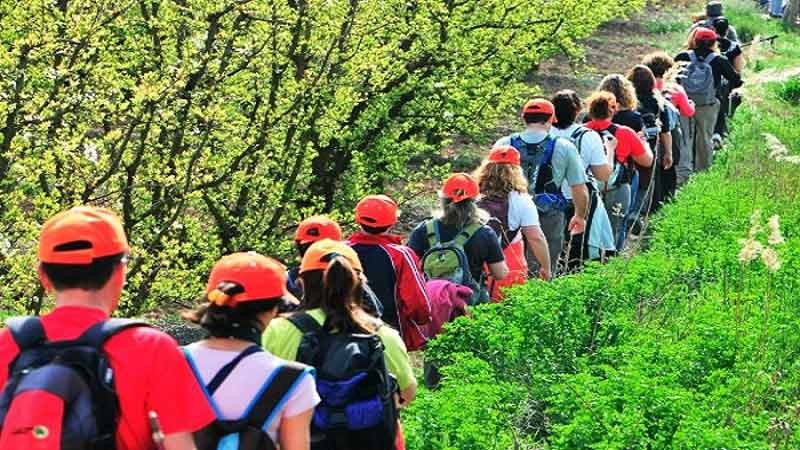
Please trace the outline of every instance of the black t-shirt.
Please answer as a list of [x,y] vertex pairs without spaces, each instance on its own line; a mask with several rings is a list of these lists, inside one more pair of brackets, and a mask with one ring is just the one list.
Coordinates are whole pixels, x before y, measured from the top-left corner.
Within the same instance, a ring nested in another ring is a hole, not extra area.
[[[469,264],[472,277],[476,280],[483,279],[483,264],[492,264],[504,261],[504,257],[497,234],[489,226],[483,225],[466,243],[464,248]],[[421,259],[430,247],[427,234],[427,221],[422,221],[410,234],[407,244]],[[457,227],[440,223],[440,239],[445,242],[452,240],[460,231]]]
[[668,133],[670,130],[669,116],[665,107],[657,99],[654,94],[648,94],[638,97],[638,112],[641,114],[652,114],[656,117],[660,123],[661,133]]
[[[715,86],[718,90],[723,76],[728,81],[732,90],[740,87],[743,83],[741,78],[729,60],[723,55],[718,55],[709,62],[712,69],[715,82]],[[680,53],[675,57],[675,61],[691,62],[691,58],[688,50]],[[705,58],[712,52],[709,50],[703,50],[699,49],[694,51],[698,58]]]
[[726,38],[718,38],[721,53],[733,64],[734,59],[743,53],[741,48],[739,44],[730,40]]
[[635,111],[631,110],[623,110],[618,112],[612,117],[612,122],[621,125],[626,126],[632,129],[637,133],[641,132],[644,128],[644,123],[641,114]]

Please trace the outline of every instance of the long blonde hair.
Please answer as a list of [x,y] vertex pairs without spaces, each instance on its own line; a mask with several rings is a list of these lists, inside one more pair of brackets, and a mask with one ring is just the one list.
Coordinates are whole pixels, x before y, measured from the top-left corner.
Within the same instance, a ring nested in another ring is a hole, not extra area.
[[486,159],[472,175],[478,180],[481,194],[490,197],[506,198],[513,190],[523,194],[528,193],[528,182],[523,173],[521,167],[513,164],[499,163],[492,162]]
[[631,82],[622,74],[610,74],[603,78],[598,88],[599,91],[606,91],[611,93],[615,96],[619,110],[634,110],[638,107],[638,102],[635,88]]

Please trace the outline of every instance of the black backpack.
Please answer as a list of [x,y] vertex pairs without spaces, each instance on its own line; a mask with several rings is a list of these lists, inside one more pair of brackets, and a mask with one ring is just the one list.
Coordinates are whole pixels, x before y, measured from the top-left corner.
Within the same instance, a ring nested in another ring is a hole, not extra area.
[[297,352],[297,361],[313,366],[317,372],[317,389],[322,401],[316,408],[313,416],[311,446],[312,450],[394,450],[397,432],[398,416],[394,396],[397,389],[396,381],[390,375],[385,364],[383,343],[377,335],[343,332],[333,333],[327,321],[321,326],[309,313],[298,313],[287,319],[304,334]]
[[[610,179],[614,181],[609,183],[607,189],[612,189],[626,183],[631,183],[635,174],[635,163],[630,155],[623,164],[619,162],[615,156],[614,161],[613,172]],[[615,137],[619,127],[612,122],[607,129],[597,131],[599,132],[604,139],[606,135]]]
[[[37,423],[28,425],[32,439],[58,439],[61,450],[86,450],[93,449],[112,450],[116,448],[116,433],[120,411],[118,398],[115,389],[115,377],[108,358],[102,348],[104,343],[112,336],[130,327],[149,326],[142,322],[120,319],[112,319],[101,322],[91,327],[75,340],[48,341],[39,317],[18,317],[7,320],[6,324],[20,351],[9,367],[9,377],[0,397],[0,424],[15,423],[19,426],[26,420],[15,420],[15,414],[27,416],[30,412],[14,408],[15,399],[25,396],[36,401],[42,407],[38,412],[46,416],[54,394],[63,404],[60,436],[50,436],[51,430],[46,425]],[[13,435],[21,431],[0,426],[0,435]],[[40,404],[37,395],[42,399]]]
[[[197,450],[237,449],[242,450],[276,450],[277,447],[266,431],[273,420],[280,419],[275,415],[292,393],[305,374],[313,374],[313,368],[293,363],[287,363],[274,370],[258,391],[258,396],[252,400],[241,418],[234,420],[224,420],[220,418],[193,434]],[[238,364],[248,356],[263,351],[258,345],[252,345],[243,351],[227,364],[221,368],[210,382],[205,386],[188,349],[184,348],[184,354],[215,413],[219,416],[219,409],[212,397]]]
[[477,206],[489,213],[491,217],[487,223],[495,232],[499,238],[502,249],[505,249],[512,242],[519,232],[519,228],[511,231],[508,223],[509,201],[508,197],[504,198],[486,196],[477,202]]

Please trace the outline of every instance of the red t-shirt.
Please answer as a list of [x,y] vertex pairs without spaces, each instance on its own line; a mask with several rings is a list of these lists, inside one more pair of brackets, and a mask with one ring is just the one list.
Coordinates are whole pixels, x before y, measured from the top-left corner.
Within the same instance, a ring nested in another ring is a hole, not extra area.
[[[155,411],[158,415],[162,429],[165,434],[197,431],[215,419],[214,414],[176,342],[166,334],[153,328],[135,327],[116,334],[107,341],[104,348],[116,377],[116,388],[121,410],[117,439],[117,450],[155,450],[147,415],[149,411]],[[78,337],[91,326],[108,318],[104,312],[96,308],[75,306],[63,306],[40,318],[48,340],[70,340]],[[0,330],[0,390],[4,387],[7,381],[9,366],[20,350],[7,330]]]
[[[629,156],[636,157],[646,154],[647,150],[645,144],[634,130],[626,126],[615,124],[617,128],[615,135],[618,143],[615,153],[616,158],[620,163],[624,163]],[[584,125],[595,131],[602,131],[608,129],[612,123],[610,119],[605,120],[591,120]]]

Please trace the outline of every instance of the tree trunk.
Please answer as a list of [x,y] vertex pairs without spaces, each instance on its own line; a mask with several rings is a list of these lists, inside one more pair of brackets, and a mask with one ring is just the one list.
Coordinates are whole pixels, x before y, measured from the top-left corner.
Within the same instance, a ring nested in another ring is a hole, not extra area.
[[798,26],[798,15],[800,15],[800,0],[790,0],[786,8],[784,18],[784,23],[789,27],[793,27],[793,28]]

